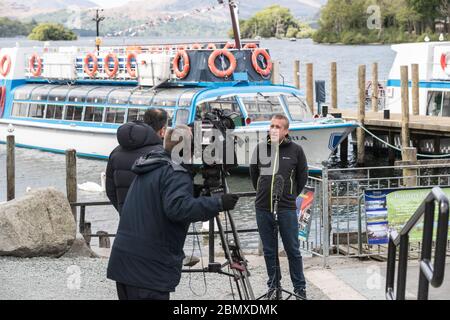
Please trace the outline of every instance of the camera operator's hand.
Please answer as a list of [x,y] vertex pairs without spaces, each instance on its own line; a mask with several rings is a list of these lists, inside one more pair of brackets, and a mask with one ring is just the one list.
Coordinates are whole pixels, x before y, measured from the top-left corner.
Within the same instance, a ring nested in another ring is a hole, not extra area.
[[222,209],[225,210],[233,210],[239,198],[239,196],[234,194],[225,194],[221,196],[222,202]]

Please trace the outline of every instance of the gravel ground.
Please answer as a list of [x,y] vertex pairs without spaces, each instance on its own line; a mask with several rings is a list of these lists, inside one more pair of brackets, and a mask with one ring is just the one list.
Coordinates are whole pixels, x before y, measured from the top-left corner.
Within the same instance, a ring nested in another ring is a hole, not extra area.
[[[36,299],[49,300],[88,300],[117,299],[114,282],[105,278],[108,258],[33,258],[29,259],[23,258],[0,257],[0,300],[8,299],[15,300],[27,299],[32,300]],[[184,273],[176,292],[171,295],[171,299],[184,300],[233,299],[230,288],[228,279],[225,275],[194,273]],[[251,275],[250,279],[255,296],[259,296],[265,293],[266,287],[266,273],[263,258],[258,256],[246,256],[249,261]],[[286,258],[281,258],[282,275],[285,275],[282,280],[283,287],[288,290],[293,290],[289,278]],[[328,299],[320,290],[308,283],[307,288],[308,298],[315,300]],[[304,258],[305,269],[314,266],[318,261],[314,258]],[[204,279],[206,279],[207,286],[205,287]],[[204,259],[206,264],[208,259]]]

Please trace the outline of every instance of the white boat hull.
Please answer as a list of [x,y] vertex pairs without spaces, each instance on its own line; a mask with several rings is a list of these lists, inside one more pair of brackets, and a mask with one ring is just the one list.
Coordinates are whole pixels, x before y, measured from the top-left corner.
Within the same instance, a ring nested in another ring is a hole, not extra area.
[[[0,119],[0,143],[5,143],[7,134],[14,134],[16,146],[52,152],[63,153],[68,149],[76,149],[78,156],[107,159],[112,150],[117,146],[116,129],[83,127],[52,124],[10,119]],[[322,162],[328,159],[337,146],[355,128],[350,124],[345,124],[341,126],[320,124],[322,125],[295,125],[290,128],[290,134],[294,142],[301,145],[307,157],[310,170],[321,170]],[[240,167],[248,167],[251,151],[247,149],[238,149],[237,154]],[[236,130],[237,135],[246,135],[250,132],[267,132],[266,126],[248,126]],[[255,144],[249,143],[250,147]]]

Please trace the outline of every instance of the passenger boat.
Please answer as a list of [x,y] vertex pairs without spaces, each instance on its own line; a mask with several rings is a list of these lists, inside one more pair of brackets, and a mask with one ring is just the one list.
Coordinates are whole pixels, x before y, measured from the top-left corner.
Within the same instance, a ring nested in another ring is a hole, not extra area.
[[315,118],[306,103],[302,92],[291,86],[271,84],[271,60],[268,50],[261,48],[258,42],[248,43],[241,49],[234,49],[231,43],[190,44],[102,47],[99,51],[82,47],[1,48],[0,53],[0,143],[5,143],[7,134],[14,134],[17,146],[61,153],[70,148],[76,149],[79,156],[106,159],[117,144],[116,130],[122,123],[142,119],[147,108],[165,108],[171,119],[171,125],[188,124],[200,119],[203,113],[215,108],[233,110],[242,116],[242,125],[236,128],[236,133],[267,132],[271,116],[276,113],[285,114],[290,120],[290,134],[295,142],[303,146],[311,170],[320,170],[322,162],[328,159],[340,143],[356,127],[355,123],[329,117]]

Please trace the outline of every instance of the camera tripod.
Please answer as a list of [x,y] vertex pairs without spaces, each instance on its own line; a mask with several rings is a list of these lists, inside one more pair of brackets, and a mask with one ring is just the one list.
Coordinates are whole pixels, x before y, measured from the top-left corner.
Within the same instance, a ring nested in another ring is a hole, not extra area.
[[[222,274],[226,275],[234,279],[240,300],[254,300],[255,298],[249,279],[250,274],[247,268],[247,262],[242,251],[239,238],[232,214],[229,210],[224,210],[225,220],[231,229],[232,239],[228,239],[228,230],[225,230],[219,215],[214,218],[209,221],[209,260],[208,267],[198,270],[184,270],[184,272],[208,272]],[[203,173],[204,181],[203,190],[201,195],[206,196],[220,197],[224,194],[229,192],[228,185],[226,179],[226,172],[222,167],[214,166],[206,169]],[[226,262],[222,264],[218,262],[215,262],[214,239],[215,230],[214,219],[217,225],[223,251],[224,251]],[[228,266],[231,272],[222,271]]]

